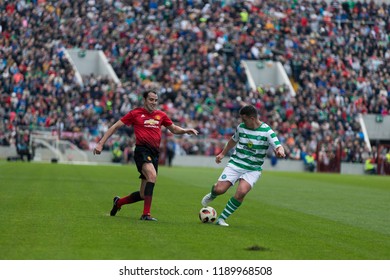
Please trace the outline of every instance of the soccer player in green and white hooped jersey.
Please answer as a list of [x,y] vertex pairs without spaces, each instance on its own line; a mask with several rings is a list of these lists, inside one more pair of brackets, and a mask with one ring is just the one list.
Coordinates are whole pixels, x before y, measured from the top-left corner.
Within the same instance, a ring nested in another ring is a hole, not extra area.
[[236,192],[229,200],[216,222],[217,225],[228,226],[225,220],[241,205],[246,195],[252,188],[261,175],[262,167],[269,146],[271,146],[278,157],[285,157],[285,152],[276,135],[269,125],[259,120],[256,108],[250,104],[240,109],[240,115],[242,122],[237,128],[234,135],[227,143],[221,153],[216,156],[216,162],[219,164],[228,152],[235,147],[235,150],[230,159],[227,165],[220,176],[216,184],[214,184],[211,190],[202,200],[202,205],[206,206],[218,196],[224,193],[239,180]]

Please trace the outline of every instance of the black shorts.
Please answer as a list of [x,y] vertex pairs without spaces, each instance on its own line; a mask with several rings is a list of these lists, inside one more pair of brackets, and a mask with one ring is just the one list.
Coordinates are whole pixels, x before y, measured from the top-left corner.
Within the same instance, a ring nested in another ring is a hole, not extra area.
[[156,171],[156,173],[158,172],[159,152],[153,149],[149,148],[145,146],[136,146],[136,147],[134,151],[134,160],[137,167],[138,172],[142,175],[139,176],[140,179],[146,179],[142,172],[142,167],[144,163],[152,163]]

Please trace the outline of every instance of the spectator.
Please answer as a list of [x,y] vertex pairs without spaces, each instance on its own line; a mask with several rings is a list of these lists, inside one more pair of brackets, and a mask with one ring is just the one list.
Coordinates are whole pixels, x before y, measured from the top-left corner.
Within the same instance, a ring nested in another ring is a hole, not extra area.
[[[353,138],[362,131],[356,118],[359,113],[387,114],[389,110],[389,72],[387,68],[390,56],[388,36],[390,31],[389,3],[370,3],[369,8],[358,1],[355,6],[298,0],[294,4],[281,0],[213,2],[205,4],[201,0],[190,4],[173,1],[170,5],[157,1],[150,5],[129,6],[123,1],[104,1],[98,4],[85,1],[19,1],[0,3],[0,96],[0,132],[12,143],[13,128],[18,127],[52,130],[60,127],[62,131],[80,131],[90,143],[105,132],[98,129],[111,124],[124,111],[139,105],[140,93],[149,85],[161,86],[162,103],[180,124],[190,123],[195,127],[200,127],[205,138],[212,138],[221,143],[232,133],[224,129],[235,126],[227,120],[237,119],[242,103],[253,104],[259,109],[265,121],[272,121],[274,126],[283,129],[279,134],[280,139],[299,139],[299,144],[308,147],[328,136],[341,141],[350,151],[343,160],[361,162],[365,143]],[[248,85],[243,67],[240,62],[244,59],[270,59],[280,61],[286,68],[298,92],[294,98],[283,88],[261,85],[258,90],[252,90]],[[89,75],[83,77],[84,87],[78,84],[72,67],[64,54],[64,48],[96,49],[103,51],[122,82],[119,87],[105,77]],[[203,140],[180,141],[188,153],[205,154],[207,148]]]
[[371,158],[367,158],[365,161],[365,163],[364,170],[366,174],[370,174],[371,175],[376,174],[375,159]]
[[173,166],[172,165],[173,158],[175,157],[176,149],[176,143],[174,139],[172,138],[170,138],[167,143],[166,151],[167,153],[167,162],[169,167]]
[[117,163],[121,163],[123,160],[123,152],[120,147],[119,143],[115,142],[112,148],[112,152],[111,150],[112,156],[112,162]]

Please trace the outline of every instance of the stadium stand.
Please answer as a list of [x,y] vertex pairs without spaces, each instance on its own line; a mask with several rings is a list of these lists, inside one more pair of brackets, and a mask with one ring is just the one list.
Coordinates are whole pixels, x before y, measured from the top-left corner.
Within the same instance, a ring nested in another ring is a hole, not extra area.
[[[202,137],[196,141],[185,137],[178,139],[180,153],[192,155],[214,155],[231,134],[238,120],[237,111],[243,103],[252,103],[259,109],[262,119],[275,127],[291,159],[302,153],[315,153],[319,144],[325,141],[334,141],[342,144],[341,161],[346,162],[364,162],[365,157],[375,156],[375,149],[367,146],[359,120],[359,114],[375,114],[387,119],[389,112],[390,91],[389,62],[390,5],[380,1],[286,1],[282,0],[244,1],[153,1],[81,0],[71,1],[20,0],[16,1],[0,1],[0,145],[15,145],[16,130],[20,129],[54,131],[60,135],[64,135],[81,149],[89,150],[114,120],[139,104],[140,92],[149,87],[159,87],[161,92],[161,105],[179,125],[194,126],[201,132]],[[65,58],[65,49],[92,50],[102,50],[122,83],[117,83],[103,76],[83,75],[83,86],[78,83],[72,64]],[[265,84],[254,90],[248,84],[241,60],[273,60],[283,64],[297,95],[292,97],[286,85],[272,86]],[[124,144],[131,130],[124,130],[107,145],[117,142]]]

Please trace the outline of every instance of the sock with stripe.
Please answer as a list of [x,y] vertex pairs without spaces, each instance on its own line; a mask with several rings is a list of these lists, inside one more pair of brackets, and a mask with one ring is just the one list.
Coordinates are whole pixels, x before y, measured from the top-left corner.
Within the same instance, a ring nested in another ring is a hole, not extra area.
[[238,209],[238,208],[242,203],[237,200],[233,197],[231,197],[227,203],[224,209],[220,215],[219,218],[221,218],[225,220]]

